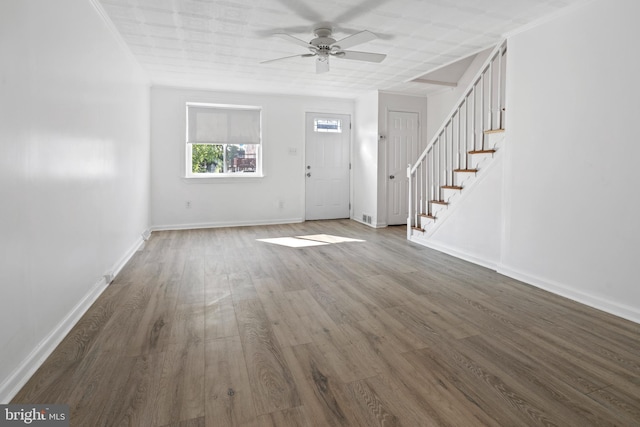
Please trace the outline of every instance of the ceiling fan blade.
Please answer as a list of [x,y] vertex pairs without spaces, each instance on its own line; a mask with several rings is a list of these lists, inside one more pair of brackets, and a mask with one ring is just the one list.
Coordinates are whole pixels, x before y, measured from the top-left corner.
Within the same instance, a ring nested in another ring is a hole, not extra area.
[[273,35],[278,37],[282,39],[293,43],[302,46],[306,48],[313,47],[309,42],[303,40],[285,33],[277,33],[273,34]]
[[311,57],[316,55],[311,53],[309,54],[301,54],[283,57],[269,60],[262,61],[259,63],[264,64],[282,60],[287,59],[298,57]]
[[341,50],[343,49],[347,49],[353,46],[370,41],[377,39],[376,35],[369,31],[365,30],[360,32],[344,38],[332,44],[335,46],[339,46]]
[[[356,18],[367,14],[373,10],[392,0],[361,0],[358,4],[352,6],[341,14],[333,19],[337,22],[349,22]],[[349,3],[355,3],[354,1]]]
[[312,8],[307,6],[302,2],[298,0],[278,0],[278,2],[282,4],[293,12],[300,17],[304,19],[312,22],[316,22],[322,19],[322,16],[318,13]]
[[329,71],[329,58],[327,57],[318,56],[318,57],[316,61],[316,74],[320,74],[325,73]]
[[334,54],[336,57],[344,59],[363,61],[379,63],[383,61],[386,58],[386,54],[382,54],[366,52],[352,51],[339,51]]

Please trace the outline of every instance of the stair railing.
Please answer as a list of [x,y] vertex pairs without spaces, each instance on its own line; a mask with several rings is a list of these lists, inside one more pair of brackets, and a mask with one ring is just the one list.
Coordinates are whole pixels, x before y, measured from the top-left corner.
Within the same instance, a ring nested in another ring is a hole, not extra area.
[[469,152],[484,150],[485,131],[502,129],[504,124],[505,104],[505,78],[507,45],[505,40],[496,46],[473,79],[465,92],[415,163],[407,167],[408,187],[408,202],[407,237],[411,238],[412,228],[419,228],[421,215],[432,215],[432,202],[442,202],[442,188],[456,188],[455,173],[469,171]]

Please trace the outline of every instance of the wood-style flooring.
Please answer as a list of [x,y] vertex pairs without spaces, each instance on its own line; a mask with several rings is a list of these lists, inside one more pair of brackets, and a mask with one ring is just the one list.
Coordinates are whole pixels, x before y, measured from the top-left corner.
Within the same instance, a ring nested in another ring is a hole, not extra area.
[[[373,229],[346,219],[287,225],[155,232],[12,402],[17,403],[61,403],[71,405],[71,426],[216,426],[640,426],[640,326],[524,284],[477,266],[406,241],[404,227]],[[326,234],[365,240],[299,248],[280,246],[255,239]]]

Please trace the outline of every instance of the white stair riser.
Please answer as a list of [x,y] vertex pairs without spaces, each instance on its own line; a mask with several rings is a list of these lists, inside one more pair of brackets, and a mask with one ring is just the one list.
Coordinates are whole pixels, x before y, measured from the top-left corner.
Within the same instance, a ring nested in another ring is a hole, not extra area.
[[470,172],[456,172],[454,176],[454,185],[458,186],[465,187],[465,183],[469,182],[475,178],[476,173]]
[[475,169],[481,169],[483,165],[484,164],[488,162],[493,158],[493,154],[489,153],[485,154],[470,154],[470,168]]
[[444,187],[441,191],[442,196],[443,200],[448,201],[450,201],[460,194],[461,190],[449,189],[444,189]]
[[439,212],[441,212],[447,209],[447,206],[445,205],[438,204],[432,203],[431,206],[431,212],[433,215],[437,217]]
[[433,225],[435,221],[434,219],[425,217],[420,217],[420,227],[424,229],[425,229]]

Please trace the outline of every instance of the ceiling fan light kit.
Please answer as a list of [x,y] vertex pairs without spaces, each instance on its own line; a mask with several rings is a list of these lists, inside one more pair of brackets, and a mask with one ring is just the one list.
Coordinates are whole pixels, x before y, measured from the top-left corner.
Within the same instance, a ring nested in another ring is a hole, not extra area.
[[367,30],[361,31],[337,41],[332,36],[332,28],[324,26],[320,26],[314,29],[315,38],[308,42],[286,33],[276,33],[274,35],[290,42],[306,48],[310,51],[310,53],[290,56],[264,61],[260,63],[267,63],[297,57],[316,57],[316,74],[324,73],[329,71],[329,57],[334,57],[344,59],[378,63],[382,61],[386,58],[385,54],[366,52],[361,52],[345,50],[353,46],[377,39],[375,34]]

